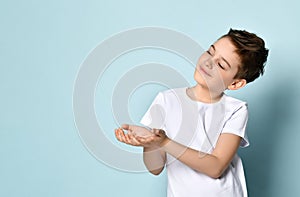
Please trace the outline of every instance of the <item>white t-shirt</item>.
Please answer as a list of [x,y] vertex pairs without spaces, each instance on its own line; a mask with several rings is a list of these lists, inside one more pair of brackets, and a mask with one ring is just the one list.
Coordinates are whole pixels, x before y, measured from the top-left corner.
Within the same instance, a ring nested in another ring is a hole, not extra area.
[[[246,126],[248,118],[247,104],[244,102],[224,94],[218,102],[212,104],[193,101],[186,93],[186,88],[179,88],[165,91],[158,94],[142,119],[141,123],[151,128],[159,128],[165,130],[168,137],[175,141],[194,149],[198,150],[202,152],[211,153],[216,145],[217,139],[221,133],[231,133],[243,137],[240,146],[245,147],[249,145],[248,139],[246,135]],[[236,155],[231,163],[220,178],[214,179],[202,173],[196,171],[182,163],[167,153],[167,161],[166,165],[168,180],[168,197],[218,197],[222,196],[229,197],[247,197],[246,185],[242,163],[240,158]]]

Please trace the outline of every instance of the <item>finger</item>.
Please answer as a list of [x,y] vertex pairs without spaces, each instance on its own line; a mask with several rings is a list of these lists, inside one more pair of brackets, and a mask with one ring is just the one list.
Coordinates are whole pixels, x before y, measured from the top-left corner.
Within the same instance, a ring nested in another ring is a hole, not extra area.
[[113,130],[115,131],[115,135],[118,140],[119,137],[119,133],[118,129]]
[[115,131],[115,135],[118,140],[122,142],[122,140],[121,133],[119,129],[116,129]]
[[134,136],[130,135],[128,135],[129,138],[132,144],[134,144],[136,146],[140,146],[141,144]]
[[130,134],[127,134],[125,135],[126,139],[126,143],[134,146],[141,146],[141,144],[134,136]]
[[120,142],[130,145],[137,146],[141,146],[141,144],[129,134],[125,134],[123,130],[121,129],[116,129],[115,132],[117,138]]
[[158,129],[153,129],[153,133],[157,136],[160,136],[160,130]]
[[137,136],[136,138],[135,136],[136,141],[141,144],[145,144],[146,140],[145,142],[145,138]]
[[130,131],[129,131],[125,134],[123,131],[124,140],[126,144],[135,145],[134,141],[132,139],[132,135]]
[[159,129],[159,134],[160,136],[164,136],[165,135],[165,131],[161,129]]
[[128,130],[127,133],[128,135],[133,136],[135,134],[130,130]]
[[134,133],[133,132],[132,138],[134,141],[140,145],[142,145],[142,144],[139,140],[138,138],[144,138],[140,136],[139,136]]
[[131,144],[131,140],[128,134],[125,134],[124,137],[126,145],[127,144]]
[[120,139],[121,142],[126,143],[127,143],[126,137],[124,136],[126,136],[123,130],[119,129],[118,131]]
[[144,144],[148,144],[153,141],[154,138],[152,137],[146,137],[148,138],[137,136],[136,139],[137,139],[139,143]]
[[121,128],[127,130],[131,129],[130,128],[130,125],[128,124],[122,124]]
[[158,136],[163,137],[165,135],[165,131],[161,129],[155,129],[154,134]]

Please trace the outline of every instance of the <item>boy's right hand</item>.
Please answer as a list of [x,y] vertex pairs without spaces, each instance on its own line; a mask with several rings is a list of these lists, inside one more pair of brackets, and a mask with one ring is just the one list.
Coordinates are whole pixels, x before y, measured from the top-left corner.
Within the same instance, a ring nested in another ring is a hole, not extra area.
[[[125,143],[129,145],[138,146],[144,146],[135,138],[138,137],[144,137],[146,138],[152,136],[153,134],[151,131],[143,127],[133,125],[124,124],[121,128],[115,129],[115,135],[117,139],[121,142]],[[124,131],[125,129],[127,132],[126,134]]]
[[121,128],[121,129],[126,130],[127,130],[129,134],[133,134],[135,136],[144,137],[146,137],[144,138],[149,137],[153,135],[153,133],[149,127],[149,129],[144,127],[134,125],[124,124],[123,124]]
[[[164,143],[168,138],[163,130],[157,129],[152,129],[153,132],[143,127],[138,126],[134,125],[130,125],[124,124],[121,128],[115,129],[115,134],[117,139],[121,142],[134,146],[153,147],[159,147],[164,144]],[[127,133],[124,132],[124,130],[127,130]]]
[[115,135],[118,140],[119,141],[125,143],[129,145],[136,146],[142,146],[142,145],[135,137],[135,136],[131,130],[127,130],[127,132],[126,134],[122,128],[117,128],[119,129],[115,129]]

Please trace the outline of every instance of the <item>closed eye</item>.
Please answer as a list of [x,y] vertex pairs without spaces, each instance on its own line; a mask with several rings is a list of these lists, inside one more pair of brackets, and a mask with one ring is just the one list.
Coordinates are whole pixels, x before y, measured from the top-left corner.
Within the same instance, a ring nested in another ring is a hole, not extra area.
[[218,65],[221,69],[225,70],[225,66],[224,68],[219,62]]
[[213,45],[212,44],[206,52],[211,56],[215,55],[214,54],[215,49]]

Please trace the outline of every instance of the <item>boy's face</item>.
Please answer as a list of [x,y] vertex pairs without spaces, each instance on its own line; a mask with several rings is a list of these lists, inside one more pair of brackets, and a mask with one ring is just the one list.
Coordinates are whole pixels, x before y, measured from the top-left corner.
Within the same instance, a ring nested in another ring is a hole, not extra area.
[[222,92],[226,89],[238,89],[244,86],[247,82],[243,79],[235,79],[236,74],[237,74],[240,62],[240,58],[235,51],[236,49],[232,43],[229,38],[224,37],[215,42],[208,50],[201,55],[198,61],[194,74],[194,78],[199,85],[206,87],[211,91],[218,92]]

